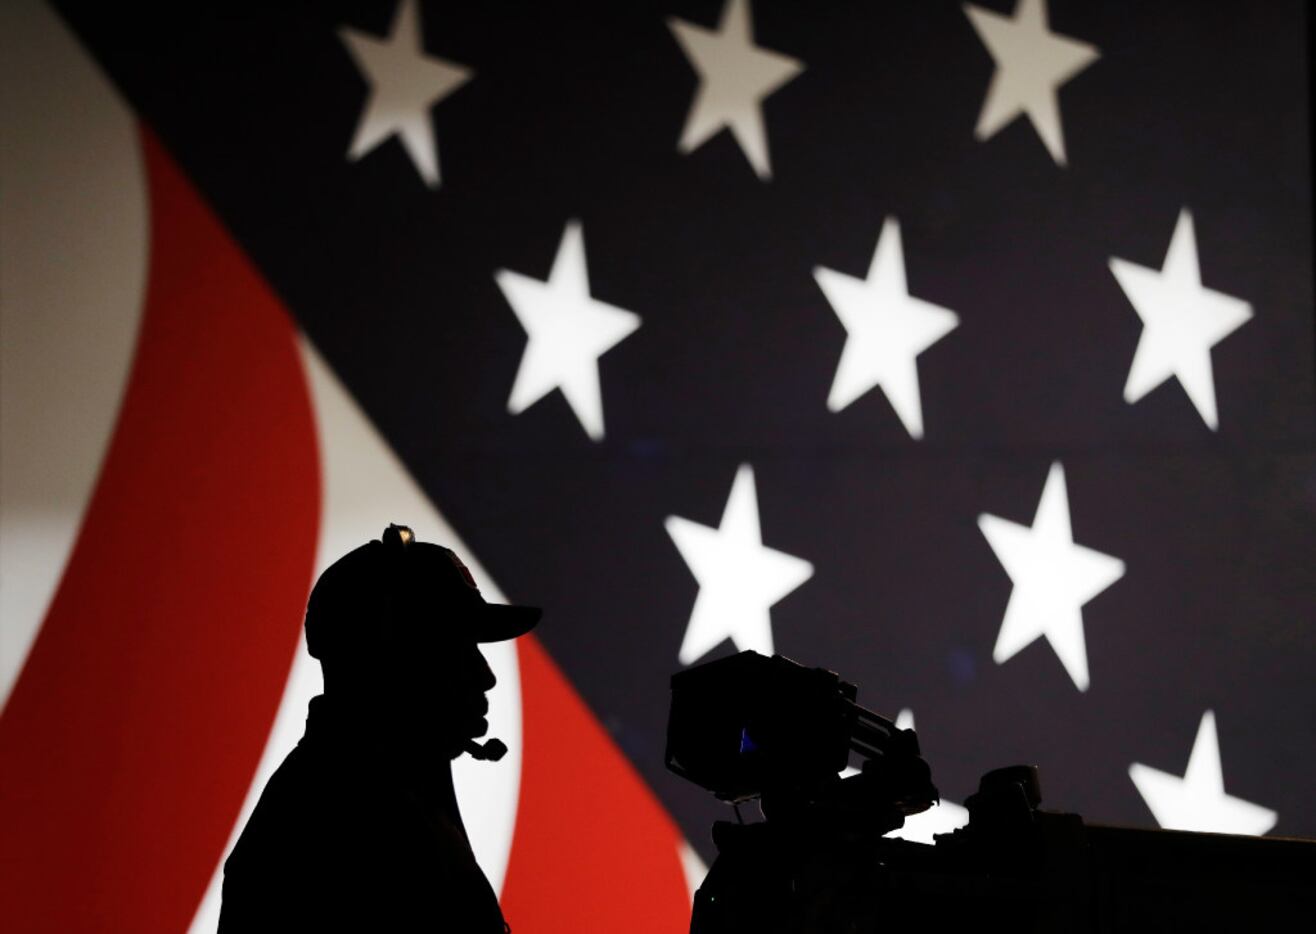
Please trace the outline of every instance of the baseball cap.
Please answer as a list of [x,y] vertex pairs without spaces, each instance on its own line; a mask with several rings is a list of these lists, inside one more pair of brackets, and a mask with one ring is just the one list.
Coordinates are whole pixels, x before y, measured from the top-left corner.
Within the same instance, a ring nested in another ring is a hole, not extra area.
[[305,621],[308,650],[315,659],[368,648],[381,634],[405,643],[495,642],[516,638],[534,628],[543,612],[537,607],[487,603],[468,568],[449,547],[417,541],[410,527],[392,523],[378,540],[370,541],[339,558],[320,575],[309,596]]

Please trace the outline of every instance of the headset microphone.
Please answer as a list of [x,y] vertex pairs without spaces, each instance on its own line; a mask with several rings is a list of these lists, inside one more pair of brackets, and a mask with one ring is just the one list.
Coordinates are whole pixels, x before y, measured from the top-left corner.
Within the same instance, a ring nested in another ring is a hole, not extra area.
[[507,745],[495,737],[483,743],[478,743],[473,740],[467,740],[462,749],[474,759],[485,761],[497,761],[504,757],[508,751]]

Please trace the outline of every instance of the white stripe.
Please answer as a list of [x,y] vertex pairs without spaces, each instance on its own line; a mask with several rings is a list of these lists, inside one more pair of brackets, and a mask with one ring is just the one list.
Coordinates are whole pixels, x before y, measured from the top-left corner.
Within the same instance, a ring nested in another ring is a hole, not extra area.
[[148,215],[136,120],[52,11],[32,0],[4,0],[0,10],[0,270],[0,708],[7,699],[56,590],[81,525],[113,428],[131,363],[142,307],[148,248]]
[[689,842],[683,838],[678,845],[678,855],[682,868],[690,899],[692,904],[696,893],[708,874],[709,866],[703,862],[702,858]]

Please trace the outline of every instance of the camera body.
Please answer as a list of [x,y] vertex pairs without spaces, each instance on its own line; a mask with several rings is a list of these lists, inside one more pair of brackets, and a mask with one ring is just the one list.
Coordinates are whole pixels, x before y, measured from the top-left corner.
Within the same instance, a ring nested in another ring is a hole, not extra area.
[[[915,731],[898,729],[893,722],[857,704],[857,686],[822,668],[807,668],[778,655],[769,657],[747,651],[673,674],[672,693],[665,760],[669,769],[732,804],[755,798],[786,804],[857,793],[851,789],[863,788],[871,800],[881,799],[901,814],[919,813],[938,799],[927,765],[921,758]],[[838,790],[839,776],[853,755],[861,761],[863,779]]]

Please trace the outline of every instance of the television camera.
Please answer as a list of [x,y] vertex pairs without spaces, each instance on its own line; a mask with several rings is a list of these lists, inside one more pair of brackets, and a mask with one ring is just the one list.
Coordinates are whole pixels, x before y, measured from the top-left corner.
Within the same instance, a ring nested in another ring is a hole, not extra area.
[[[926,844],[885,836],[939,800],[928,765],[921,757],[916,734],[857,704],[857,688],[832,672],[746,651],[673,674],[666,754],[667,768],[735,806],[757,798],[764,819],[753,823],[718,821],[711,830],[718,854],[695,896],[691,933],[776,932],[783,934],[862,934],[891,930],[1134,931],[1304,928],[1316,915],[1316,841],[1113,827],[1086,823],[1079,815],[1041,810],[1041,784],[1034,766],[1009,766],[988,772],[967,802],[969,824]],[[852,754],[863,763],[857,774],[840,777]]]

